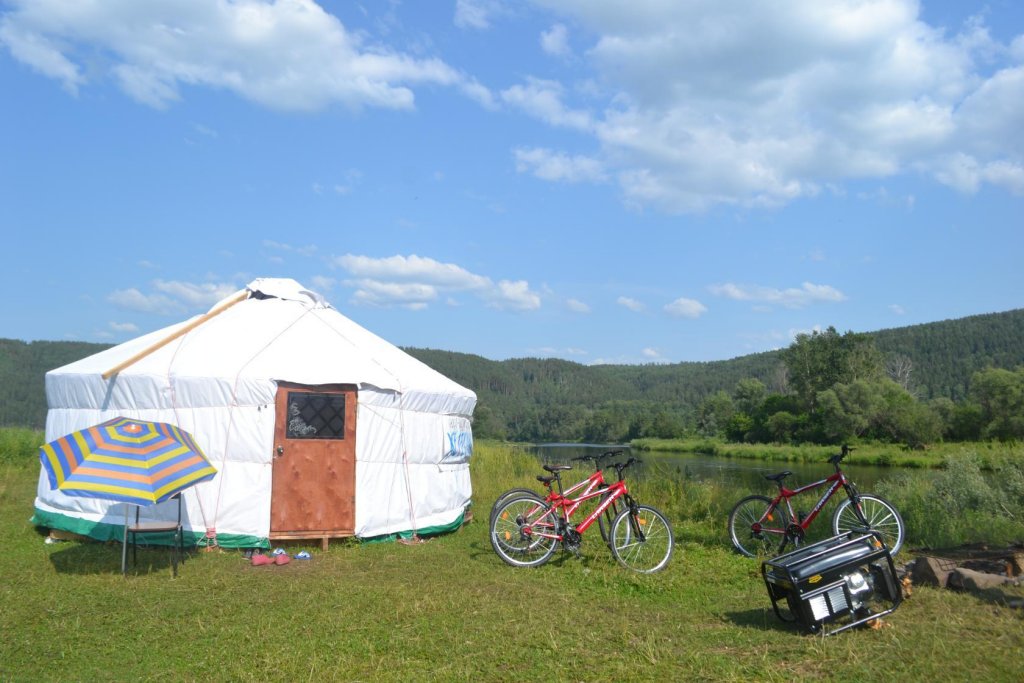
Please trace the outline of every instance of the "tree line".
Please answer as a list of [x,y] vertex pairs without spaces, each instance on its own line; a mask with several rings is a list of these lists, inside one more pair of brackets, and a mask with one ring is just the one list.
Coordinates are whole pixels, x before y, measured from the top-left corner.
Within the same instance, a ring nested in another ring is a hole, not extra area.
[[900,443],[916,449],[941,440],[963,441],[989,439],[1014,440],[1024,438],[1024,364],[1013,370],[991,367],[972,373],[965,398],[957,403],[945,396],[922,401],[912,385],[912,363],[909,357],[885,358],[869,334],[839,333],[831,327],[826,331],[800,335],[782,354],[790,389],[787,393],[771,393],[756,379],[740,380],[731,394],[721,390],[701,404],[695,432],[710,436],[722,436],[731,441],[752,442],[837,444],[862,439]]
[[[738,441],[833,443],[857,438],[893,441],[918,446],[941,439],[1022,438],[1022,366],[1024,362],[1024,308],[1018,310],[867,333],[837,332],[834,328],[799,336],[788,348],[721,361],[666,364],[589,366],[557,359],[522,358],[495,362],[477,355],[427,349],[404,349],[425,363],[478,394],[473,433],[478,437],[530,442],[620,443],[644,437],[669,438],[711,434]],[[25,342],[0,338],[0,426],[43,427],[46,414],[44,372],[110,347],[80,342]]]
[[681,438],[697,435],[718,436],[737,441],[835,443],[861,438],[898,442],[916,447],[942,439],[1024,438],[1012,411],[1023,412],[1016,396],[1024,363],[1024,308],[1011,311],[866,333],[839,333],[833,328],[800,336],[786,349],[708,363],[585,366],[562,360],[528,358],[496,362],[475,355],[423,349],[405,349],[432,367],[478,393],[473,432],[478,436],[530,442],[550,441],[620,443],[639,438]]

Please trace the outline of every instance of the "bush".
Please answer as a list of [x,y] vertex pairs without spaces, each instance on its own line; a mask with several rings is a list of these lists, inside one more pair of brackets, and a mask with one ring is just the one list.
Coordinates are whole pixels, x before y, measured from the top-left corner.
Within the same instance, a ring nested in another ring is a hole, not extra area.
[[46,442],[43,431],[26,428],[0,428],[0,464],[17,464],[38,463],[38,456],[39,448]]
[[940,548],[976,542],[1003,544],[1024,540],[1024,463],[1008,458],[992,465],[994,474],[984,474],[981,469],[981,460],[975,451],[965,449],[958,454],[947,456],[944,462],[944,469],[930,476],[902,472],[879,483],[876,489],[879,494],[889,499],[900,512],[907,526],[908,543]]

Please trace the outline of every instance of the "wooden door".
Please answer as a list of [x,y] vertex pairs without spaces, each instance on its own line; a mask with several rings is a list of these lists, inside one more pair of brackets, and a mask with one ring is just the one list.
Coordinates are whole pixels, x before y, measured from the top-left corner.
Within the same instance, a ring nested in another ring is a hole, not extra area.
[[353,535],[355,526],[355,468],[356,394],[355,387],[347,385],[326,385],[314,386],[279,383],[276,400],[276,418],[270,529],[272,538],[326,538]]

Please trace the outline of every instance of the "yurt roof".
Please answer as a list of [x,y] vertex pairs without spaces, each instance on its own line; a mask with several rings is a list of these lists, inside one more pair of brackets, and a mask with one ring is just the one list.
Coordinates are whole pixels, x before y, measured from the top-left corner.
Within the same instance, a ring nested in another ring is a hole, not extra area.
[[[144,376],[208,377],[226,381],[276,380],[305,384],[353,384],[403,392],[453,395],[476,402],[473,393],[338,312],[319,295],[291,279],[261,278],[249,283],[245,289],[219,302],[210,312],[142,336],[57,369],[47,375],[105,375],[129,360],[133,361],[115,373],[121,377]],[[170,337],[173,341],[150,350]]]

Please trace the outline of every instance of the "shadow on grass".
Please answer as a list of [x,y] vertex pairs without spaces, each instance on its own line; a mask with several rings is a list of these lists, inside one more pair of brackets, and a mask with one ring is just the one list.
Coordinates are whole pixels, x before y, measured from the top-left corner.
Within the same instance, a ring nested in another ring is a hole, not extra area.
[[[61,574],[89,575],[102,574],[121,574],[122,548],[121,543],[83,542],[69,541],[67,546],[50,554],[50,560],[57,572]],[[138,563],[133,565],[130,549],[127,561],[127,574],[171,573],[170,549],[165,547],[144,548],[140,547],[138,551]],[[188,558],[188,550],[179,560],[178,567],[179,574]]]
[[1024,595],[1020,595],[1009,592],[999,588],[988,588],[989,589],[967,591],[965,590],[956,591],[973,596],[980,601],[993,605],[1002,607],[1015,606],[1019,609],[1024,603]]
[[738,626],[764,631],[774,631],[790,633],[798,636],[801,632],[794,624],[781,621],[770,608],[756,608],[748,610],[728,612],[723,615],[726,619]]
[[[587,552],[590,548],[584,549],[579,557],[574,554],[559,547],[544,565],[562,566],[571,561],[582,563],[585,568],[600,565],[600,560],[590,557]],[[510,566],[501,559],[488,542],[472,541],[469,545],[470,551],[469,555],[471,560],[490,563],[492,561],[497,565]],[[593,549],[594,553],[599,553],[603,548],[607,553],[607,548],[603,544]]]

